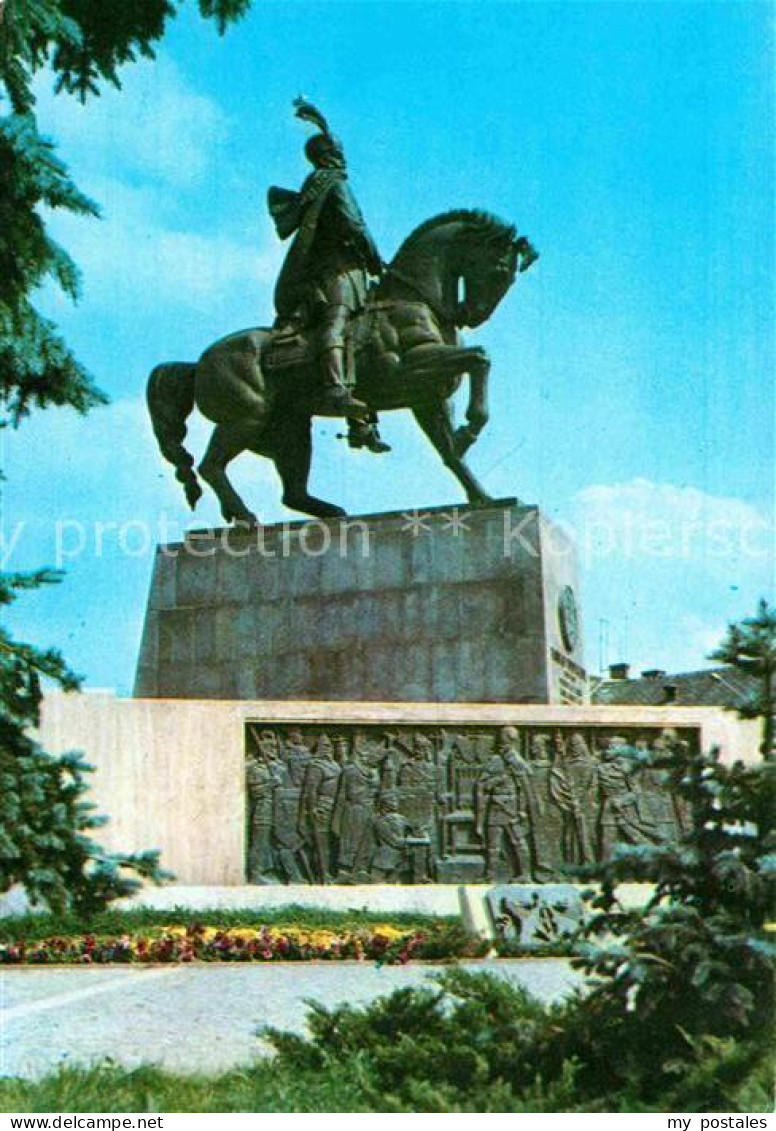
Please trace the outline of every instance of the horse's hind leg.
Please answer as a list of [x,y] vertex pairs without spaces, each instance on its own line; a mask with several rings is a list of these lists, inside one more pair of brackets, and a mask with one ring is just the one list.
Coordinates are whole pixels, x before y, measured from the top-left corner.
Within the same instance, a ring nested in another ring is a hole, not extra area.
[[245,421],[217,425],[198,470],[201,476],[213,489],[219,500],[223,517],[227,523],[232,521],[253,525],[257,523],[256,515],[250,511],[226,475],[226,466],[238,455],[254,446],[261,425],[253,421]]
[[196,365],[187,363],[170,363],[158,366],[152,371],[147,387],[147,402],[154,432],[162,455],[175,467],[176,477],[183,486],[188,503],[194,509],[203,492],[194,472],[194,460],[183,444],[187,432],[186,421],[194,407]]

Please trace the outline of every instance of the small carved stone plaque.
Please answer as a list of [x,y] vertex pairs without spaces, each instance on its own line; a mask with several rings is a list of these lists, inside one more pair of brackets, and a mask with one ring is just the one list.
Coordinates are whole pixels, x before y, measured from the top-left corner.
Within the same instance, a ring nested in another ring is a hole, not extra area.
[[571,885],[548,884],[539,886],[521,885],[498,885],[487,892],[487,904],[497,936],[502,942],[518,945],[522,948],[534,948],[539,949],[559,943],[574,933],[582,924],[584,916],[584,903],[578,890]]
[[646,753],[679,743],[698,747],[698,730],[667,731],[648,726],[629,733],[601,726],[431,726],[283,725],[256,722],[246,726],[246,764],[248,843],[247,876],[251,883],[544,883],[567,878],[566,867],[607,860],[615,843],[666,843],[676,838],[686,821],[681,802],[667,790],[659,770],[645,764]]

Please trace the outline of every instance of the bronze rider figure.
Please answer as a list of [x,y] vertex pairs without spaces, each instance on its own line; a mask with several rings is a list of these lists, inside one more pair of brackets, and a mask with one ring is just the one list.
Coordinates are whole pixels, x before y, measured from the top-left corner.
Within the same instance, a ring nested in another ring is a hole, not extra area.
[[369,276],[379,277],[385,267],[348,182],[345,154],[341,142],[333,136],[323,115],[310,103],[299,97],[295,102],[297,117],[313,122],[320,130],[306,141],[305,154],[313,168],[298,193],[273,186],[268,192],[268,206],[281,240],[294,235],[275,287],[276,327],[301,326],[311,330],[322,388],[316,411],[322,415],[349,417],[349,445],[381,453],[391,449],[378,438],[375,417],[364,403],[354,398],[347,386],[345,339],[348,322],[364,308]]

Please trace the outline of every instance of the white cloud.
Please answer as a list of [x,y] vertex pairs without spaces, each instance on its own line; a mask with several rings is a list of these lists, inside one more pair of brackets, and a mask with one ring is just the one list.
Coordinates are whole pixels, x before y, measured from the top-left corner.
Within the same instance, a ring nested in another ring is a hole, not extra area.
[[[623,483],[590,485],[576,495],[573,534],[578,546],[584,586],[589,665],[594,671],[612,661],[630,661],[635,671],[656,666],[674,672],[708,666],[708,655],[722,639],[726,625],[752,612],[759,597],[773,588],[773,519],[742,499],[711,494],[697,488],[638,479]],[[595,647],[599,639],[605,642],[600,650]]]
[[747,560],[755,566],[767,562],[772,549],[773,523],[754,506],[734,497],[716,496],[693,487],[685,487],[638,478],[630,482],[610,485],[590,485],[576,496],[576,530],[586,558],[635,561],[648,559],[700,564],[705,568],[730,568],[731,563]]
[[700,666],[706,666],[706,659],[719,645],[725,633],[727,623],[723,616],[716,620],[708,620],[694,614],[688,613],[683,617],[679,627],[687,654],[691,656],[703,658],[704,662]]
[[667,482],[659,483],[643,478],[638,478],[625,483],[590,485],[579,492],[577,498],[588,511],[603,513],[609,516],[626,512],[650,518],[655,516],[686,519],[725,517],[750,518],[757,513],[750,505],[734,497],[716,496],[694,487],[683,487]]
[[267,302],[285,250],[272,236],[268,222],[256,223],[252,230],[239,231],[214,225],[209,232],[193,231],[163,221],[155,204],[155,194],[103,178],[99,198],[104,208],[104,218],[99,221],[59,214],[51,218],[51,229],[83,270],[86,302],[113,309],[127,302],[157,308],[161,302],[200,310],[215,300],[229,305],[236,297],[250,295],[256,308],[262,298]]
[[[79,186],[100,204],[104,217],[99,221],[56,210],[47,218],[53,235],[66,247],[84,274],[84,308],[128,321],[157,316],[167,307],[196,316],[215,311],[213,322],[220,326],[255,324],[270,315],[272,286],[284,254],[268,219],[240,189],[229,159],[229,120],[218,104],[193,88],[174,63],[162,54],[156,61],[142,61],[123,72],[121,91],[108,87],[83,107],[74,97],[53,94],[50,75],[37,83],[37,111],[42,131],[52,136]],[[69,307],[51,290],[46,298],[60,318]]]
[[82,105],[76,98],[53,94],[51,76],[43,76],[36,84],[37,111],[41,129],[60,143],[63,157],[72,164],[77,175],[109,167],[121,174],[137,174],[175,186],[191,186],[201,179],[216,160],[218,150],[227,137],[228,123],[226,115],[215,102],[192,88],[172,61],[162,54],[154,61],[141,61],[122,72],[122,89],[105,86],[101,95]]

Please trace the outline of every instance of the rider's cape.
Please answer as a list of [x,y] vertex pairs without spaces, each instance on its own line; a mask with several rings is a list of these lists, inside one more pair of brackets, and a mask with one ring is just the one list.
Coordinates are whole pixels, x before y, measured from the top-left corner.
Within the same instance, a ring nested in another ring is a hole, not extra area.
[[321,211],[332,189],[344,178],[340,171],[332,169],[319,169],[312,173],[299,193],[277,187],[271,187],[268,192],[268,206],[280,238],[285,239],[296,232],[277,281],[274,294],[275,307],[279,318],[290,318],[300,306],[304,298],[304,282],[309,273],[309,260]]

